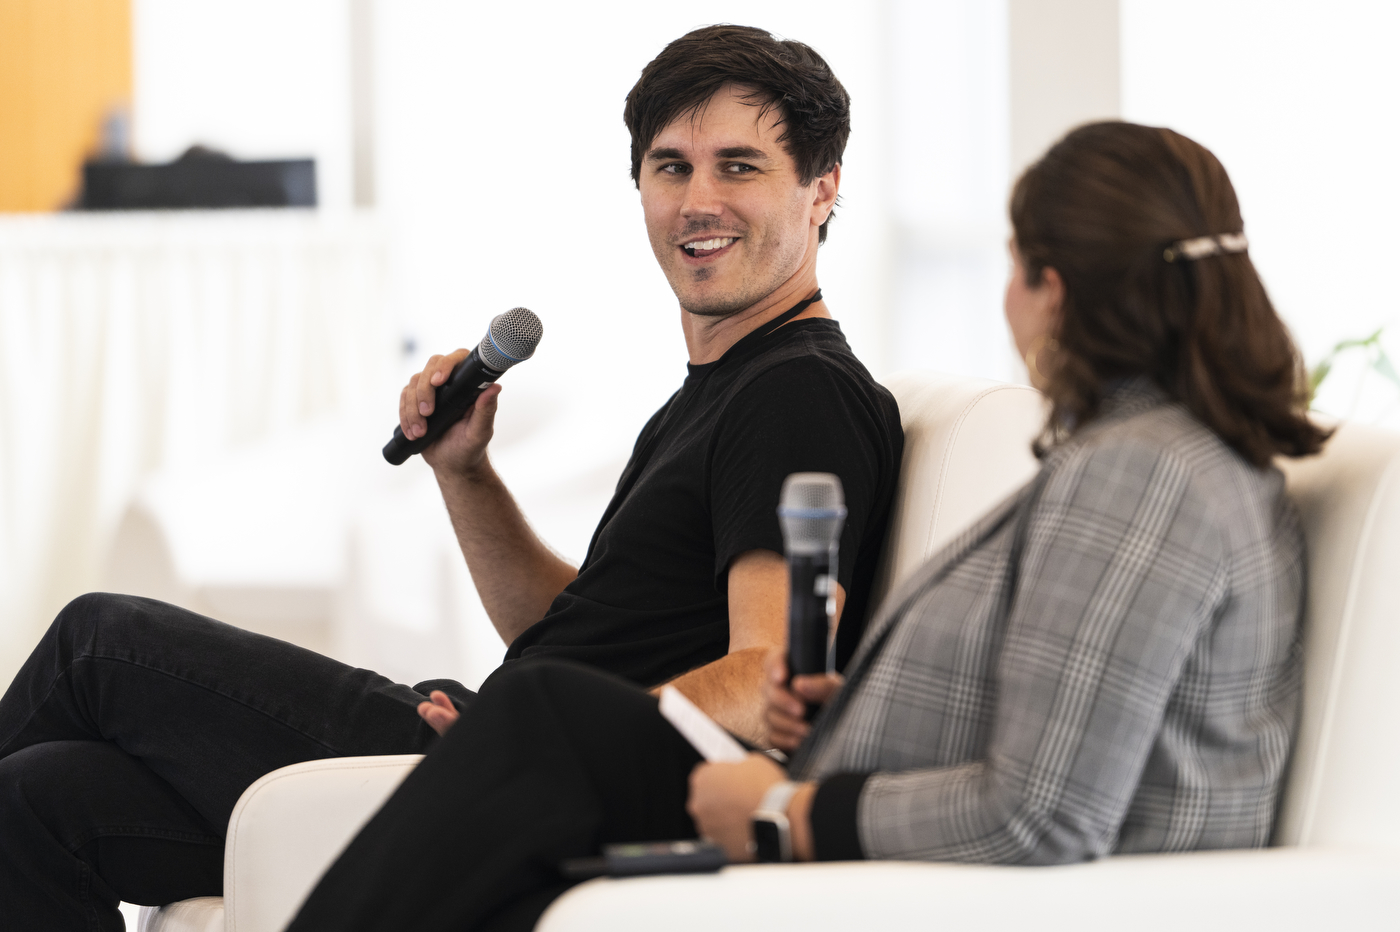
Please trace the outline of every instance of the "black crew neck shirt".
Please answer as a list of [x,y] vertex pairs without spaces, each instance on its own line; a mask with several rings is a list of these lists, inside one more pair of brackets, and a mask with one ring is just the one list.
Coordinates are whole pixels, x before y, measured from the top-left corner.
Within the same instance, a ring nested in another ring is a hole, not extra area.
[[683,385],[644,426],[576,577],[557,597],[543,619],[521,634],[509,647],[506,660],[543,656],[574,659],[650,687],[726,655],[729,645],[727,574],[732,559],[753,548],[784,552],[776,511],[783,479],[794,471],[832,472],[842,480],[848,512],[840,542],[838,576],[848,595],[836,638],[838,668],[845,665],[862,632],[898,475],[904,440],[896,402],[855,357],[835,321],[815,317],[748,334],[715,362],[691,366]]

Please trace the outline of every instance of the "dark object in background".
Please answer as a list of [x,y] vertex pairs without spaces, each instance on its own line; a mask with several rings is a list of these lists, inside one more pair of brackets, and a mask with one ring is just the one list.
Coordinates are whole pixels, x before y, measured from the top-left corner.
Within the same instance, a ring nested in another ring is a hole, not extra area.
[[169,164],[149,165],[118,161],[89,161],[83,167],[83,188],[79,210],[107,210],[275,207],[315,207],[317,202],[314,159],[237,161],[222,153],[196,145]]

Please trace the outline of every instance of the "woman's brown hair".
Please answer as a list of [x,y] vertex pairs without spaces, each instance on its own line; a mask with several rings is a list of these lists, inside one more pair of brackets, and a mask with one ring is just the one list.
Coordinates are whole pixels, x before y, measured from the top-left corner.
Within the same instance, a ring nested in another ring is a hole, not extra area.
[[1009,212],[1028,285],[1039,285],[1045,268],[1056,269],[1065,287],[1057,349],[1036,359],[1052,404],[1051,431],[1073,430],[1096,417],[1107,385],[1120,378],[1146,374],[1252,464],[1263,466],[1276,454],[1299,456],[1318,452],[1329,433],[1307,420],[1306,379],[1301,359],[1246,253],[1223,254],[1193,261],[1168,261],[1163,254],[1171,244],[1182,239],[1242,232],[1243,224],[1236,195],[1223,166],[1209,150],[1172,130],[1105,121],[1075,129],[1024,172],[1014,188]]

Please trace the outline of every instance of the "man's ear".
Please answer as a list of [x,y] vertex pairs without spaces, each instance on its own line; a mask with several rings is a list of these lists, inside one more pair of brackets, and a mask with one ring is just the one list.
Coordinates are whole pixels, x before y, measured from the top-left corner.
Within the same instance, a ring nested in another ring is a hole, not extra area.
[[841,177],[841,166],[838,162],[827,174],[819,176],[815,179],[811,218],[814,226],[819,226],[826,222],[836,203]]

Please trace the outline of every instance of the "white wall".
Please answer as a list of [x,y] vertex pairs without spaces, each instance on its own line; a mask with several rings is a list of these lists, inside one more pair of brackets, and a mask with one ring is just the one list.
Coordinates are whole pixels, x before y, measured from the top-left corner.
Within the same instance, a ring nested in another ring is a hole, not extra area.
[[1016,177],[1071,128],[1089,121],[1119,118],[1120,112],[1120,41],[1119,0],[1008,0],[1009,75],[1011,88],[1010,141],[1011,173]]
[[886,269],[890,277],[891,307],[888,328],[890,369],[928,368],[994,378],[1014,379],[1018,367],[1002,321],[1001,298],[1005,278],[1007,225],[1005,207],[1009,161],[1010,111],[1007,58],[1008,5],[1002,0],[896,0],[890,4],[888,35],[890,145],[885,157],[891,233]]
[[[1169,5],[1149,0],[1122,0],[1123,104],[1125,119],[1175,128],[1210,148],[1225,164],[1239,194],[1253,257],[1278,308],[1311,363],[1342,339],[1367,335],[1382,324],[1400,328],[1400,307],[1394,269],[1400,250],[1400,173],[1400,53],[1400,4],[1382,0],[1336,0],[1327,4],[1273,0],[1177,0]],[[1386,417],[1400,427],[1393,392],[1376,380],[1361,386],[1343,370],[1318,398],[1319,406],[1334,413]]]

